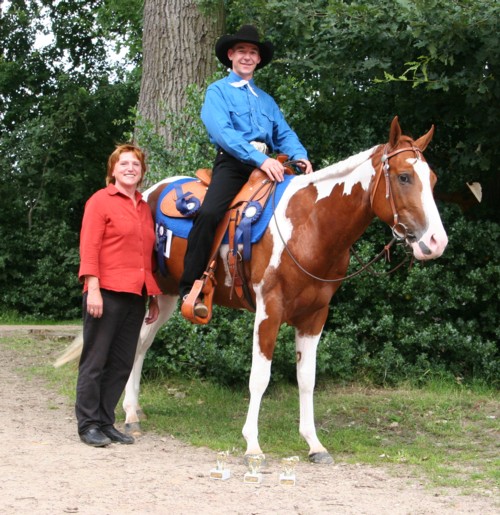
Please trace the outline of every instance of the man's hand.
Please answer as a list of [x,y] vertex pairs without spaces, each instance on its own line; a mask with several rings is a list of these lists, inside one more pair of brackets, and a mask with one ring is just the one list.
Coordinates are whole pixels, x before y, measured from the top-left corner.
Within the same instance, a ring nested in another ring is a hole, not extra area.
[[[282,182],[284,179],[285,169],[283,165],[277,160],[272,158],[267,158],[261,166],[260,169],[264,171],[268,176],[270,180],[278,182]],[[312,165],[309,160],[303,159],[298,159],[295,164],[301,169],[303,173],[308,174],[313,172]]]
[[300,159],[298,160],[297,161],[297,167],[298,165],[301,169],[303,173],[308,174],[313,172],[312,164],[308,160],[304,159]]
[[270,180],[278,182],[282,182],[284,180],[284,176],[285,170],[282,164],[278,160],[268,157],[260,167],[260,169],[266,173]]

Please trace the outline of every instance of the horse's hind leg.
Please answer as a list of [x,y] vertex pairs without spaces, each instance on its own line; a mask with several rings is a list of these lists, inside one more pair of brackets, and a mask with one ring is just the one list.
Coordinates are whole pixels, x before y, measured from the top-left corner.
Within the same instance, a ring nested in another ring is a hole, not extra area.
[[300,419],[299,432],[309,445],[309,460],[314,463],[329,464],[334,461],[328,452],[318,439],[316,432],[314,418],[314,410],[313,397],[315,384],[316,364],[316,357],[317,349],[321,333],[315,336],[307,336],[301,335],[297,329],[296,331],[297,377],[300,401]]
[[158,331],[161,327],[171,316],[176,306],[177,300],[177,296],[165,295],[158,296],[159,310],[159,315],[157,320],[153,323],[148,325],[143,322],[138,342],[134,361],[134,365],[125,388],[125,393],[123,401],[123,408],[125,412],[125,432],[136,435],[141,434],[140,419],[142,412],[139,403],[139,398],[141,374],[144,361],[145,355],[152,343]]

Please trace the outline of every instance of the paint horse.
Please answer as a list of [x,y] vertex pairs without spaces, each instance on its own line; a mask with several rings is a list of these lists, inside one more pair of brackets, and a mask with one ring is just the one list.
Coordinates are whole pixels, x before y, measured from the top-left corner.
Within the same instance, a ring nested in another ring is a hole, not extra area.
[[[359,239],[375,216],[389,225],[395,234],[411,248],[416,259],[427,260],[438,258],[447,246],[447,238],[432,194],[437,178],[422,155],[433,136],[434,128],[416,141],[403,135],[396,116],[391,125],[388,143],[376,146],[311,174],[294,176],[275,207],[274,214],[262,238],[252,246],[252,258],[244,267],[255,309],[252,364],[249,382],[250,400],[246,421],[242,431],[247,443],[245,457],[262,454],[258,438],[258,419],[261,400],[270,380],[271,364],[280,326],[284,323],[294,327],[297,359],[297,376],[300,400],[300,433],[309,446],[309,459],[315,463],[331,463],[333,459],[317,437],[314,420],[313,403],[317,347],[329,310],[329,303],[346,274],[350,259],[350,247]],[[166,266],[168,275],[158,277],[164,295],[159,297],[160,317],[156,323],[142,328],[133,370],[127,384],[123,405],[126,415],[126,431],[140,430],[138,397],[141,371],[145,354],[159,329],[172,315],[178,300],[178,281],[182,273],[186,242],[185,238],[173,237]],[[227,264],[227,244],[222,244],[218,257],[214,303],[228,307],[241,308],[239,300],[231,295],[231,279]],[[145,194],[154,214],[161,190],[177,178],[169,178],[150,188]]]

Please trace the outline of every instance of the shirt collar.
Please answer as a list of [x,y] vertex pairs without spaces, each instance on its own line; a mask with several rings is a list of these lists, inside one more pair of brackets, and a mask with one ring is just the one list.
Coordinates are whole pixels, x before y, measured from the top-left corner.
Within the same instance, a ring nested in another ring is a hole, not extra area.
[[238,75],[232,71],[231,71],[228,77],[228,81],[231,86],[238,88],[248,85],[248,88],[253,95],[259,97],[254,88],[256,87],[254,83],[253,78],[250,81],[243,79]]
[[[111,183],[107,185],[107,190],[108,194],[113,195],[122,195],[124,196],[116,187],[113,183]],[[142,200],[142,193],[136,190],[135,195],[137,201]]]

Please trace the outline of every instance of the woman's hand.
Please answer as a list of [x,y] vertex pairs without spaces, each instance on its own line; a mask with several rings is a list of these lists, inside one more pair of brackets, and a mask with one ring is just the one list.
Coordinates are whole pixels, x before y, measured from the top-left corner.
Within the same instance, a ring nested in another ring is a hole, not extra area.
[[87,311],[89,315],[95,318],[101,318],[103,314],[103,301],[102,296],[100,290],[99,279],[94,276],[86,276],[85,280],[87,284],[88,289],[87,296]]
[[147,315],[145,319],[145,323],[149,325],[150,324],[151,324],[157,320],[159,315],[159,308],[158,301],[157,297],[153,296],[151,296],[149,300],[148,314]]

